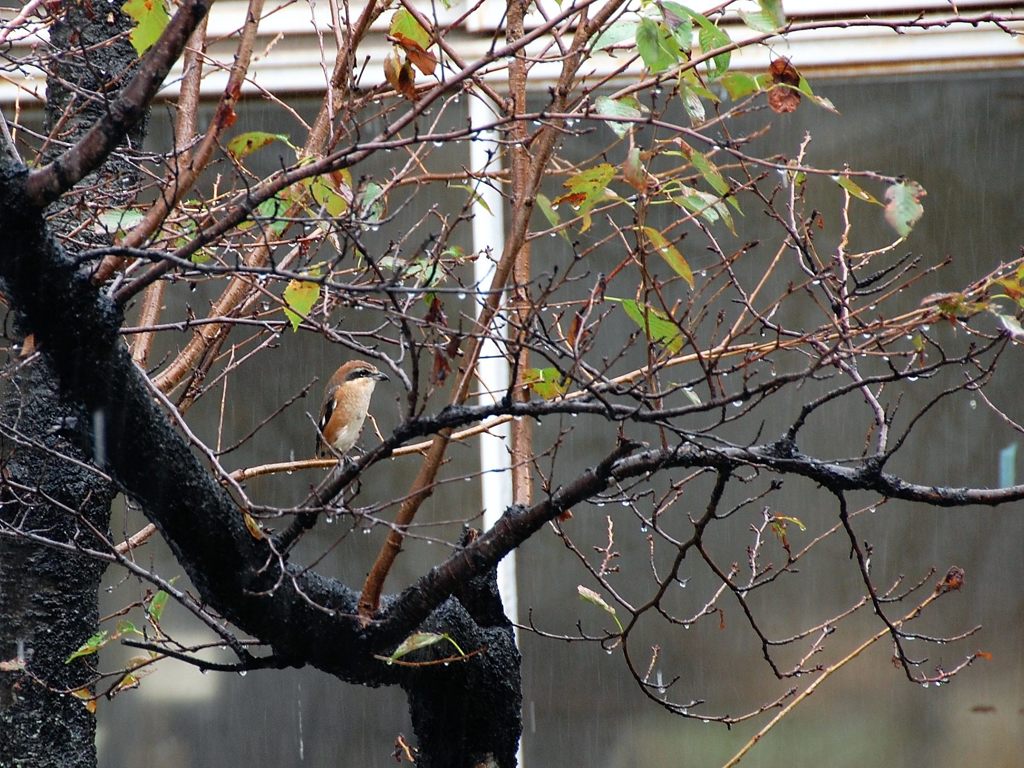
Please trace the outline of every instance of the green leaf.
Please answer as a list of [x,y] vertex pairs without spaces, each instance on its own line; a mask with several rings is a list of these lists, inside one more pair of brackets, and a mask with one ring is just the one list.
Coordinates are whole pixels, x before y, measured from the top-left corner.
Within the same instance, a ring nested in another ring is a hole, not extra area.
[[662,12],[662,16],[665,20],[665,26],[669,28],[680,50],[688,54],[693,47],[693,11],[677,3],[667,2],[658,4]]
[[693,123],[701,122],[706,118],[706,113],[704,105],[695,89],[683,84],[681,92],[683,101],[684,108]]
[[741,17],[746,25],[756,31],[768,33],[775,32],[785,25],[786,19],[781,0],[758,0],[759,12],[740,12]]
[[[554,208],[550,199],[542,193],[538,193],[535,199],[536,206],[548,222],[553,228],[560,226],[561,220],[557,212]],[[568,242],[569,237],[564,227],[558,230],[559,235]]]
[[770,33],[775,31],[776,27],[771,17],[762,12],[745,12],[741,11],[740,16],[744,23],[750,28],[755,31],[765,33]]
[[397,660],[417,650],[431,646],[446,639],[446,634],[430,632],[415,632],[407,637],[395,650],[388,658],[392,660]]
[[786,15],[783,6],[783,0],[757,0],[762,13],[773,20],[776,29],[782,27],[786,22]]
[[927,194],[923,187],[915,181],[908,180],[894,183],[885,192],[885,219],[902,238],[908,236],[917,222],[923,214],[924,210],[919,200]]
[[854,197],[863,201],[877,205],[883,205],[875,197],[863,189],[850,178],[843,176],[833,176],[832,179],[841,187],[847,191]]
[[140,57],[157,42],[170,20],[168,12],[163,0],[128,0],[122,7],[122,11],[135,21],[137,25],[130,31],[130,40],[137,53]]
[[64,661],[66,665],[77,658],[97,653],[108,641],[108,633],[105,629],[93,635]]
[[672,269],[688,283],[691,289],[694,287],[694,279],[692,271],[688,263],[678,250],[668,241],[661,232],[654,228],[645,225],[641,230],[657,253]]
[[673,354],[677,353],[682,347],[684,339],[680,330],[669,316],[657,309],[633,300],[607,297],[608,301],[619,303],[627,314],[645,333],[649,341],[660,344]]
[[599,35],[594,44],[594,50],[599,51],[627,42],[634,43],[638,22],[634,20],[628,20],[626,21],[618,21],[606,29]]
[[477,189],[469,185],[463,184],[450,183],[448,188],[465,190],[469,195],[470,204],[475,204],[479,205],[489,214],[493,216],[493,212],[484,198]]
[[[320,284],[310,280],[291,280],[285,288],[283,296],[286,304],[284,311],[293,328],[293,332],[297,332],[302,321],[310,312],[320,296]],[[320,269],[314,269],[310,271],[310,277],[319,277]]]
[[169,599],[169,594],[163,590],[158,590],[146,607],[146,614],[156,622],[159,622]]
[[338,217],[348,209],[348,202],[347,197],[352,194],[349,186],[351,178],[347,171],[308,178],[303,182],[309,191],[311,196],[318,206],[322,206],[325,212],[332,217]]
[[725,196],[730,192],[730,186],[713,162],[704,155],[696,150],[692,150],[689,158],[696,169],[709,185],[720,195]]
[[617,616],[615,608],[607,603],[599,593],[582,585],[578,585],[577,590],[580,597],[584,600],[600,608],[610,615],[614,620],[620,632],[623,632],[623,627]]
[[357,208],[365,226],[374,226],[379,224],[386,214],[386,200],[384,188],[376,182],[370,181],[362,185],[357,201]]
[[528,368],[523,371],[523,381],[527,384],[541,397],[546,400],[550,400],[565,394],[569,387],[569,379],[562,374],[556,367],[540,368]]
[[725,89],[731,99],[737,100],[743,97],[757,92],[761,89],[757,78],[747,73],[738,71],[731,71],[726,73],[720,78],[720,82]]
[[606,197],[606,188],[614,177],[616,172],[614,167],[608,163],[602,163],[584,170],[571,177],[562,184],[569,191],[554,200],[554,205],[568,203],[573,206],[584,219],[583,231],[589,228],[589,219],[585,216],[595,204]]
[[[702,53],[707,53],[713,50],[729,46],[732,42],[727,33],[701,14],[692,11],[692,16],[699,26],[698,39]],[[714,56],[708,63],[708,74],[713,79],[725,74],[729,67],[731,60],[731,51],[727,51]]]
[[797,90],[818,106],[836,114],[840,114],[839,111],[829,99],[819,96],[813,92],[808,81],[801,75]]
[[994,310],[989,310],[997,317],[1000,324],[1010,337],[1016,341],[1020,341],[1024,340],[1024,327],[1017,318],[1011,315],[998,312]]
[[291,148],[292,144],[287,134],[273,133],[261,131],[249,131],[234,137],[227,145],[227,150],[237,161],[276,141],[281,141]]
[[671,2],[659,3],[665,24],[671,30],[677,44],[682,51],[688,53],[692,50],[693,36],[693,11],[677,3]]
[[645,18],[640,21],[636,31],[636,41],[638,51],[645,65],[652,73],[657,73],[667,70],[678,62],[682,55],[678,45],[672,33],[664,27],[651,19]]
[[130,620],[122,620],[118,622],[115,636],[119,637],[126,634],[139,635],[144,635]]
[[[684,196],[672,196],[672,201],[686,210],[698,215],[710,224],[715,224],[722,220],[731,233],[735,234],[735,224],[727,207],[720,198],[710,193],[683,186]],[[726,198],[730,200],[735,198]]]
[[[606,96],[601,96],[595,100],[596,115],[603,117],[641,119],[643,115],[643,111],[638,101],[634,98],[629,97],[617,100]],[[605,124],[622,139],[634,126],[634,122],[620,122],[609,120]]]
[[290,206],[290,202],[280,193],[266,200],[256,208],[256,219],[263,222],[276,236],[281,236],[290,223],[285,217]]
[[389,34],[393,37],[403,37],[416,43],[423,49],[428,48],[431,43],[430,35],[407,9],[401,8],[393,15],[389,29]]
[[105,227],[108,232],[112,232],[116,235],[122,235],[136,226],[145,217],[141,210],[133,208],[122,209],[118,208],[114,208],[103,212],[98,217],[98,221]]
[[802,531],[806,531],[806,527],[799,518],[793,516],[774,514],[771,518],[773,522],[791,523],[797,526]]

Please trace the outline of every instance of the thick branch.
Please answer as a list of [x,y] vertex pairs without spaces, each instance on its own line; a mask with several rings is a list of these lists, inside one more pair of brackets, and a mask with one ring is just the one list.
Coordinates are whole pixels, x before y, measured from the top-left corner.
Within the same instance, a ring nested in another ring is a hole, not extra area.
[[110,106],[105,115],[75,144],[54,160],[42,168],[31,173],[25,183],[25,199],[35,207],[42,208],[54,201],[88,174],[97,168],[121,142],[128,131],[142,118],[174,63],[179,57],[192,33],[209,9],[212,0],[187,0],[181,6],[157,42],[144,57],[136,74]]

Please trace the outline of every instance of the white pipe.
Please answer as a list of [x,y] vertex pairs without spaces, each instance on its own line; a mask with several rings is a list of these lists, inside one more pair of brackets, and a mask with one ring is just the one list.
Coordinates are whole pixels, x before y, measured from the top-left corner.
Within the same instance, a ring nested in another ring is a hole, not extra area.
[[[474,283],[479,290],[488,290],[504,245],[503,199],[497,182],[491,184],[484,182],[476,187],[479,197],[473,203],[472,237],[474,250],[478,256],[474,263]],[[505,423],[482,435],[479,442],[484,528],[490,528],[513,501],[509,448],[509,424]],[[478,404],[489,404],[501,399],[509,388],[510,372],[505,346],[496,340],[504,337],[506,325],[501,314],[492,322],[492,328],[483,344],[477,368],[480,388]],[[470,168],[477,172],[501,169],[500,146],[493,131],[478,135],[470,144]],[[497,569],[497,578],[506,616],[518,624],[518,606],[515,551],[503,558]],[[495,116],[488,102],[477,96],[469,98],[469,118],[472,125],[482,125],[494,122]],[[479,316],[486,297],[475,293],[475,316]]]
[[[490,183],[481,183],[476,187],[479,198],[473,201],[472,237],[473,247],[477,257],[474,262],[474,283],[478,291],[489,289],[505,242],[503,200],[497,181]],[[479,447],[484,528],[489,530],[513,501],[512,476],[510,462],[510,428],[507,422],[480,436]],[[477,367],[480,392],[476,399],[479,404],[488,404],[502,398],[509,388],[510,368],[504,344],[498,343],[506,334],[505,318],[499,313],[492,322],[491,332],[486,335]],[[515,625],[519,623],[518,594],[516,579],[516,553],[513,549],[497,566],[497,581],[505,614]],[[470,143],[470,168],[476,172],[501,169],[501,149],[494,132],[488,131],[477,136]],[[469,97],[469,119],[473,126],[494,122],[495,116],[488,101],[474,95]],[[486,297],[474,292],[475,316],[479,318]],[[523,739],[521,735],[517,755],[517,763],[520,768],[524,766]],[[515,636],[518,645],[518,628],[514,628]]]

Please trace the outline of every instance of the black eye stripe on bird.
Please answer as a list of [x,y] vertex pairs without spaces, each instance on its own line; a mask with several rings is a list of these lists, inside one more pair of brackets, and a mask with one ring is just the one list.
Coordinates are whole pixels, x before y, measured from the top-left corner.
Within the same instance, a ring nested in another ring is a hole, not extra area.
[[334,456],[340,458],[352,448],[358,437],[366,417],[372,394],[377,381],[387,380],[388,376],[366,362],[357,360],[345,363],[333,375],[326,386],[317,427],[316,454],[320,457]]

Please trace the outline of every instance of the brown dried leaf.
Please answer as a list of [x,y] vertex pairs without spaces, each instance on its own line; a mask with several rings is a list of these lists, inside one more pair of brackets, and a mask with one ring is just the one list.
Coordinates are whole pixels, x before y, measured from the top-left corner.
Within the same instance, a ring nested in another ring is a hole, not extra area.
[[795,111],[801,100],[801,94],[797,89],[800,83],[800,75],[788,58],[778,58],[771,62],[768,73],[774,86],[768,91],[768,102],[771,109],[778,113],[786,113]]
[[415,72],[407,59],[401,63],[399,56],[392,52],[385,57],[384,66],[384,72],[387,82],[399,93],[413,102],[416,96],[415,83]]
[[437,59],[435,55],[425,49],[417,42],[401,34],[396,34],[393,36],[395,41],[406,53],[409,61],[414,65],[425,75],[432,75],[437,65]]

